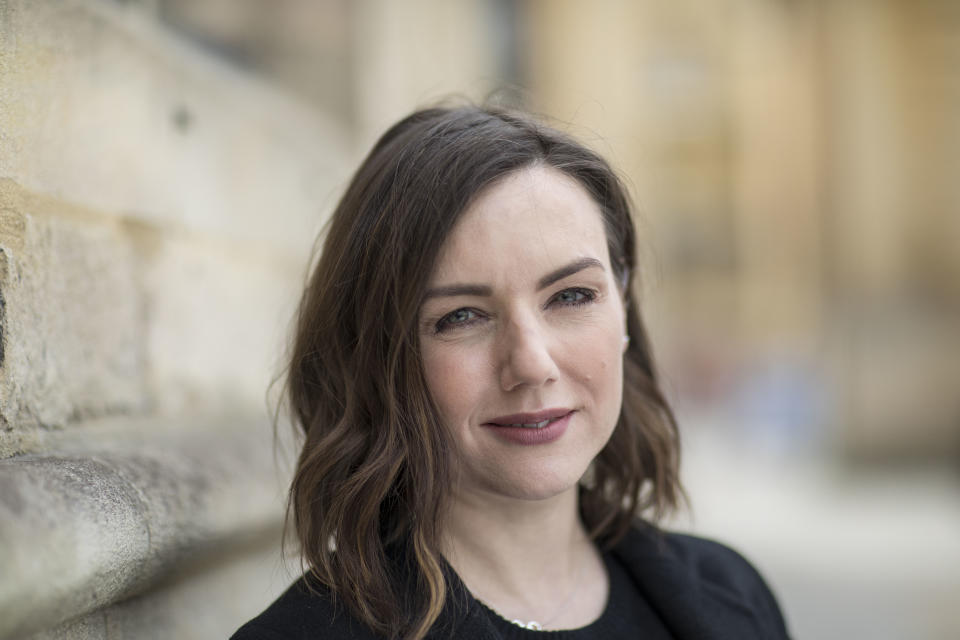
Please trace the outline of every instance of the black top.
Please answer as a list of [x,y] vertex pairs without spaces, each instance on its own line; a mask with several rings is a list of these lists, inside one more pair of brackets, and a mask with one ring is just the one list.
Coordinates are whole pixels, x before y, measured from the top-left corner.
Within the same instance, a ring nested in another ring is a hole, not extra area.
[[673,638],[659,614],[651,607],[626,568],[613,554],[607,553],[603,557],[609,578],[609,596],[604,610],[598,619],[584,627],[564,630],[532,630],[521,627],[504,618],[488,607],[483,606],[503,640],[633,640],[640,638],[647,640],[672,640]]
[[[679,534],[661,533],[642,525],[629,532],[609,553],[624,568],[641,595],[675,640],[788,640],[789,636],[775,598],[757,571],[741,556],[731,549],[712,541]],[[243,626],[232,636],[233,640],[382,640],[340,606],[334,608],[328,593],[310,593],[306,586],[306,578],[301,578],[261,614]],[[450,572],[447,603],[428,637],[432,640],[455,638],[459,640],[505,640],[510,637],[491,616],[490,611],[473,597],[454,573]],[[552,632],[535,634],[539,639],[552,640]],[[633,613],[643,616],[639,609],[632,609]]]

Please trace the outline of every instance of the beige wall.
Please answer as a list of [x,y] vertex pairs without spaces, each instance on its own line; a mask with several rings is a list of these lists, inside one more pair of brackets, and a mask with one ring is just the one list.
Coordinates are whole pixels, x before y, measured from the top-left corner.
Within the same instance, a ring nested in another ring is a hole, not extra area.
[[339,124],[247,73],[189,43],[157,19],[154,4],[74,0],[65,2],[2,0],[0,8],[0,332],[0,638],[90,638],[123,637],[156,638],[224,638],[284,588],[292,576],[281,568],[278,550],[285,468],[275,466],[265,394],[275,372],[312,241],[347,170],[348,139]]

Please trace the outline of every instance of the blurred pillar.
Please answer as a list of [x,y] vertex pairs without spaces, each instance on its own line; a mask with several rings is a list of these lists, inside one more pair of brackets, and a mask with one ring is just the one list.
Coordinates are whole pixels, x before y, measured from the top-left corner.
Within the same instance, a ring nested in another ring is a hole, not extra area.
[[830,294],[835,322],[838,365],[845,391],[842,440],[846,453],[861,458],[927,459],[960,454],[960,403],[956,392],[960,371],[960,258],[958,166],[960,94],[956,61],[960,50],[960,5],[954,2],[889,0],[882,2],[823,3],[830,64],[824,70],[829,89],[826,163],[831,177],[829,186]]
[[496,76],[500,67],[491,47],[496,18],[491,4],[482,0],[467,0],[455,2],[438,2],[431,0],[413,0],[401,3],[388,0],[362,0],[354,4],[353,34],[358,112],[356,116],[358,147],[365,150],[391,124],[415,106],[425,106],[450,96],[483,96],[496,86]]
[[732,159],[737,260],[740,272],[741,329],[761,352],[816,354],[821,328],[821,174],[818,166],[822,155],[819,63],[818,12],[817,3],[775,3],[744,0],[737,3],[732,42],[732,126],[737,135]]

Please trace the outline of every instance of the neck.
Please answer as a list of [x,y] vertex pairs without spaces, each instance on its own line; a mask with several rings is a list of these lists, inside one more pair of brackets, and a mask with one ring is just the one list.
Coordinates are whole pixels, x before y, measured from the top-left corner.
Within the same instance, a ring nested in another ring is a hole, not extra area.
[[521,500],[476,493],[467,495],[456,494],[444,524],[444,555],[473,594],[508,618],[534,619],[548,615],[555,604],[574,588],[585,571],[599,564],[599,557],[580,520],[577,487],[546,500]]

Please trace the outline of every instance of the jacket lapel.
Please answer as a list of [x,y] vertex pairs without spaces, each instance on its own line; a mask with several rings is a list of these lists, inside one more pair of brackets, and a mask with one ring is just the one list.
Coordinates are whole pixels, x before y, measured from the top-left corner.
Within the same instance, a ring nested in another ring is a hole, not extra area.
[[648,528],[640,529],[632,528],[624,539],[612,551],[626,566],[640,589],[660,614],[676,640],[762,640],[753,615],[747,605],[738,598],[736,594],[705,581],[698,571],[696,563],[679,557],[669,546],[663,536]]

